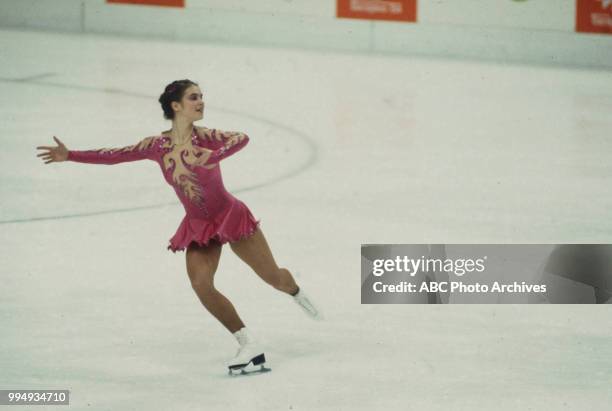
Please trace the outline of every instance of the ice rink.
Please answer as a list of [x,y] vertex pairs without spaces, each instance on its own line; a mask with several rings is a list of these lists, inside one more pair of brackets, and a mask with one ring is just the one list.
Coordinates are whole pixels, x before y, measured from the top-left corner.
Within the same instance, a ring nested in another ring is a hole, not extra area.
[[[38,409],[115,410],[609,410],[612,402],[612,305],[360,305],[360,244],[372,243],[610,243],[612,228],[612,160],[612,71],[436,59],[183,43],[96,36],[1,30],[0,35],[0,86],[1,186],[0,389],[70,389],[71,407],[34,407]],[[250,145],[222,163],[225,184],[257,217],[279,264],[290,269],[324,310],[325,322],[311,322],[289,298],[268,287],[225,246],[216,278],[218,288],[232,300],[246,324],[265,344],[271,374],[240,378],[227,377],[224,362],[236,353],[236,341],[200,304],[188,281],[184,254],[165,250],[185,212],[154,162],[144,161],[107,166],[67,162],[44,165],[34,147],[53,144],[54,135],[74,150],[126,146],[170,128],[156,100],[166,84],[185,77],[200,83],[206,104],[203,126],[247,132]]]

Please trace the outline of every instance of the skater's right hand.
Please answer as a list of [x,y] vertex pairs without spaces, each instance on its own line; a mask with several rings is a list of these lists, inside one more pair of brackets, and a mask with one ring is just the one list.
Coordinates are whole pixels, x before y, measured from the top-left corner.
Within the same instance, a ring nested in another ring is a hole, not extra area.
[[37,157],[42,157],[42,160],[45,160],[45,164],[53,162],[60,162],[68,160],[68,149],[58,138],[54,136],[53,138],[57,144],[57,147],[47,146],[40,146],[36,147],[37,149],[48,150],[37,155]]

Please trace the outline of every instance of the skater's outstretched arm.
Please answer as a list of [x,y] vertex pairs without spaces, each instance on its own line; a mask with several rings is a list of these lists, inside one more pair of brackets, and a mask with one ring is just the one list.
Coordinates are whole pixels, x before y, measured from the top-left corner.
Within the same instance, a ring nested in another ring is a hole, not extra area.
[[201,127],[197,126],[196,129],[198,134],[204,141],[204,145],[209,149],[213,150],[218,149],[222,147],[229,142],[236,139],[241,140],[245,138],[248,139],[248,137],[245,133],[234,131],[224,131],[217,129],[210,129],[205,127]]
[[152,158],[154,137],[148,137],[142,140],[137,144],[120,148],[107,148],[92,150],[76,151],[78,150],[68,150],[66,146],[58,139],[54,137],[58,147],[40,146],[36,149],[42,149],[47,151],[37,155],[45,160],[45,164],[53,162],[70,161],[95,164],[101,164],[110,165],[125,162]]
[[216,163],[238,151],[248,144],[249,138],[245,133],[239,132],[230,132],[199,127],[197,128],[198,134],[204,139],[204,147],[211,151],[204,165],[208,165]]

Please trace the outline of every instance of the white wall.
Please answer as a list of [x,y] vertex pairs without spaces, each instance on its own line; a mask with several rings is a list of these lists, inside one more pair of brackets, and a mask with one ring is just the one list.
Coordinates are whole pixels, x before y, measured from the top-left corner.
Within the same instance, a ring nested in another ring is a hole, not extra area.
[[509,0],[448,0],[428,1],[419,1],[419,17],[422,17],[421,21],[426,24],[460,25],[497,28],[512,28],[546,30],[556,30],[570,32],[574,32],[575,0],[529,0],[521,2]]
[[518,2],[509,0],[420,0],[418,4],[418,23],[406,23],[341,19],[335,17],[335,0],[186,0],[186,9],[129,5],[108,4],[103,0],[0,0],[0,27],[11,27],[95,33],[109,33],[181,40],[300,47],[319,49],[464,57],[495,60],[603,67],[612,67],[612,35],[574,33],[576,0],[538,0]]

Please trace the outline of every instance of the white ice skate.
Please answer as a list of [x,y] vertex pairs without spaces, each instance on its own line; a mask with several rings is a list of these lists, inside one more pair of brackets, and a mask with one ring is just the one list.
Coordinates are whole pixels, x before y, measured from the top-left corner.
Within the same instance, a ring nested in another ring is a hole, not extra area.
[[265,355],[262,350],[247,330],[246,328],[243,328],[234,334],[240,345],[240,347],[235,357],[228,362],[229,375],[245,375],[255,373],[259,373],[271,371],[270,368],[265,367]]
[[316,320],[322,320],[323,318],[322,313],[315,306],[312,302],[306,295],[302,288],[300,287],[297,294],[293,296],[294,301],[302,308],[307,315]]

